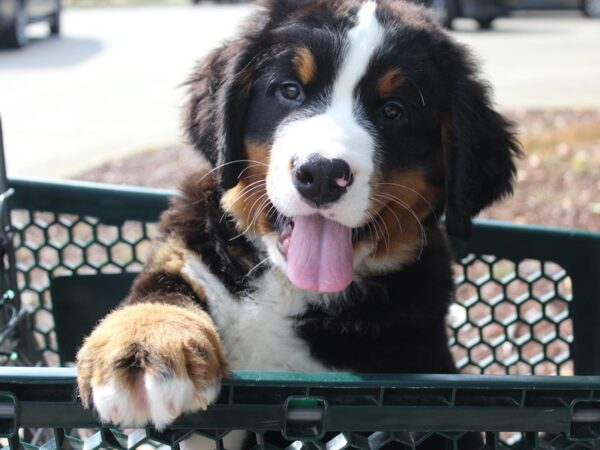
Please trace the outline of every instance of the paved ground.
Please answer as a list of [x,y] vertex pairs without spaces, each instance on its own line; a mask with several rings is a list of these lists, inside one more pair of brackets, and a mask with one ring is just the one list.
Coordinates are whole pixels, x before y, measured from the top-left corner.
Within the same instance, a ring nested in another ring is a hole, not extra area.
[[179,87],[191,71],[195,61],[205,54],[228,34],[247,11],[247,7],[207,5],[197,7],[190,6],[75,9],[66,10],[64,14],[64,33],[60,39],[39,39],[22,51],[0,51],[0,108],[5,132],[9,173],[42,176],[67,176],[109,159],[174,143],[179,139],[179,111],[185,89]]
[[[63,38],[57,39],[36,39],[27,49],[20,51],[0,51],[0,110],[4,125],[10,174],[44,176],[68,176],[107,160],[176,143],[180,137],[178,122],[184,89],[179,86],[191,69],[195,61],[233,31],[236,25],[249,11],[249,6],[220,6],[205,4],[201,6],[157,6],[126,8],[86,8],[65,10]],[[457,39],[470,45],[479,56],[487,76],[495,87],[498,103],[505,108],[575,107],[580,108],[600,107],[600,21],[589,21],[574,14],[534,16],[499,20],[493,32],[482,33],[471,30],[469,21],[460,23],[461,31],[454,33]],[[44,35],[43,27],[31,31],[36,35]]]
[[485,74],[494,87],[498,104],[504,108],[600,108],[600,20],[592,20],[582,17],[579,13],[562,11],[550,13],[521,13],[518,17],[496,20],[493,31],[484,33],[471,31],[474,27],[469,21],[460,21],[461,31],[454,33],[457,39],[469,45],[482,63]]

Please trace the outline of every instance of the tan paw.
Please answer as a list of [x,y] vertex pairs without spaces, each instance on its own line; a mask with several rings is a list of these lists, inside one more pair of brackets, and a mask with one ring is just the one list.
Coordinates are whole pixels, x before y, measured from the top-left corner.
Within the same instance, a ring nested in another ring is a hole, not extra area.
[[79,393],[85,407],[89,407],[93,404],[102,421],[128,427],[139,427],[152,424],[158,429],[162,429],[183,413],[205,409],[217,398],[220,388],[220,381],[227,371],[218,335],[209,316],[203,310],[156,303],[143,303],[118,309],[107,316],[85,341],[77,356]]

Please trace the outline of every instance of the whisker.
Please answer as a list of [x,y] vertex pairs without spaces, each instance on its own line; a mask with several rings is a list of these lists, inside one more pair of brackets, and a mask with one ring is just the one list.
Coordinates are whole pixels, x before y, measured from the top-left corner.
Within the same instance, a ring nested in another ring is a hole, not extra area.
[[389,255],[390,251],[390,243],[391,237],[387,225],[383,219],[380,212],[378,212],[377,215],[378,219],[381,219],[381,223],[385,229],[387,237],[385,241],[386,249],[386,254]]
[[407,186],[401,184],[386,182],[381,182],[377,184],[384,185],[391,185],[403,188],[408,190],[414,193],[420,197],[427,205],[433,214],[436,221],[439,222],[439,219],[433,207],[429,201],[421,194],[417,191]]
[[248,159],[238,159],[240,160],[235,160],[220,164],[216,166],[204,175],[199,181],[201,181],[209,175],[215,171],[229,165],[243,162],[256,164],[257,165],[261,165],[269,168],[268,164],[259,161]]
[[[221,164],[216,166],[206,173],[198,180],[195,182],[199,183],[203,181],[203,180],[214,172],[226,166],[242,162],[254,163],[258,165],[262,165],[268,167],[268,165],[259,161],[246,159],[241,159],[239,160],[229,161],[229,162]],[[200,201],[193,203],[196,204],[202,201],[203,200],[198,200]]]
[[[254,167],[256,167],[262,165],[262,163],[258,163],[257,161],[257,163],[249,165],[248,165],[242,170],[238,176],[238,179],[242,179],[241,178],[246,171]],[[252,175],[246,176],[247,178],[250,177],[262,175],[264,174],[256,174]]]
[[374,195],[376,195],[389,200],[395,202],[408,211],[413,217],[416,221],[420,228],[421,234],[421,247],[419,252],[418,259],[420,259],[422,255],[424,248],[427,243],[427,239],[425,230],[420,220],[412,208],[407,204],[401,200],[394,196],[390,194],[378,193]]
[[[367,224],[369,231],[371,239],[376,241],[380,240],[377,234],[377,231],[371,223],[375,220],[371,213],[367,212],[367,217],[368,221]],[[375,236],[373,236],[374,232],[375,230]]]
[[381,204],[391,212],[395,218],[401,233],[403,233],[402,225],[398,216],[392,208],[386,203],[382,201],[375,198],[371,198],[371,200],[375,201]]
[[[378,219],[382,216],[378,213],[376,217],[370,216],[373,217],[372,223],[377,230],[378,228],[381,233],[381,239],[384,243],[386,246],[386,250],[389,255],[389,244],[385,238],[385,236],[382,228],[380,224],[379,226]],[[378,236],[378,241],[379,239],[379,234]]]
[[284,218],[281,214],[278,214],[278,212],[274,204],[272,207],[275,211],[277,215],[275,222],[275,229],[278,230],[282,227]]
[[253,267],[250,270],[244,277],[247,277],[259,267],[262,265],[272,257],[270,256],[268,256],[265,258]]
[[265,177],[265,174],[261,173],[256,173],[258,174],[254,174],[246,175],[245,177],[246,179],[260,177]]
[[[397,224],[399,228],[401,235],[405,234],[404,233],[400,220],[398,216],[392,208],[386,203],[379,200],[375,198],[371,198],[371,200],[375,201],[382,204],[382,205],[390,211],[395,218]],[[384,222],[382,217],[382,221],[385,225],[385,220]],[[389,229],[388,231],[388,237],[389,235]],[[386,226],[386,231],[387,229],[387,224]]]
[[253,202],[249,209],[246,207],[249,205],[245,205],[244,208],[244,212],[249,211],[251,214],[254,209],[254,207],[258,202],[262,202],[262,201],[267,195],[266,191],[265,191]]
[[271,206],[266,213],[267,219],[275,209],[275,207],[276,206],[272,205]]
[[[236,196],[232,202],[232,205],[236,203],[244,197],[250,196],[252,191],[254,191],[259,190],[262,186],[259,179],[259,181],[254,182],[247,186],[239,193]],[[219,221],[220,224],[228,213],[227,210],[226,212],[225,210]]]
[[[248,225],[246,229],[237,235],[229,239],[229,241],[232,241],[244,235],[251,229],[253,224],[253,220],[251,220],[249,225]],[[265,193],[255,200],[250,209],[251,212],[258,201],[268,201],[267,194]],[[267,198],[266,200],[264,199]],[[261,205],[263,204],[262,202]]]
[[409,77],[407,77],[407,78],[411,84],[415,87],[418,92],[419,93],[422,105],[424,108],[426,105],[425,100],[422,92],[418,85]]
[[[380,211],[376,213],[376,217],[374,221],[376,225],[377,224],[379,219],[381,219],[382,224],[384,227],[386,232],[387,238],[387,240],[384,239],[384,243],[386,246],[386,252],[389,256],[389,252],[390,248],[389,245],[391,238],[388,227],[383,218]],[[383,204],[383,202],[373,198],[370,200],[374,200],[379,202]],[[382,231],[382,236],[383,234],[383,229]]]
[[242,197],[247,195],[252,191],[256,190],[266,184],[267,183],[262,180],[258,180],[252,183],[251,183],[247,186],[237,195],[232,203],[233,204],[234,204],[242,198]]
[[[254,211],[254,214],[252,215],[251,226],[254,222],[254,220],[267,201],[269,200],[267,195],[265,191],[256,201],[255,199],[255,201],[250,209],[250,212]],[[258,205],[255,209],[254,206],[257,202],[259,204]]]
[[269,199],[267,196],[259,208],[252,221],[251,224],[252,228],[257,223],[258,219],[264,210],[265,208],[269,206]]

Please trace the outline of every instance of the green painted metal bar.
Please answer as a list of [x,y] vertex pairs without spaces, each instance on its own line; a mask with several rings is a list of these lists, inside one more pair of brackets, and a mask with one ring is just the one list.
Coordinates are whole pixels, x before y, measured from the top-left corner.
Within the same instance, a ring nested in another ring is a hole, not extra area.
[[[0,117],[0,245],[4,247],[2,251],[6,251],[6,257],[8,264],[8,269],[4,273],[0,274],[0,296],[5,294],[12,287],[17,286],[15,267],[15,253],[13,243],[10,237],[10,222],[11,198],[14,194],[14,190],[10,188],[9,182],[7,176],[4,148],[4,142],[2,122]],[[20,308],[20,293],[15,289],[11,289],[13,296],[12,303],[16,308]],[[0,261],[0,265],[4,272],[4,261]]]
[[[234,371],[224,385],[233,387],[274,386],[291,388],[295,387],[310,388],[344,388],[348,389],[369,388],[381,388],[462,389],[528,389],[534,386],[533,390],[567,390],[571,388],[590,391],[600,389],[600,376],[578,376],[568,377],[544,376],[465,375],[407,374],[359,374],[343,372],[311,373],[254,371]],[[74,387],[76,369],[68,368],[0,367],[0,387],[18,386],[22,388],[28,386],[49,386]]]
[[105,223],[117,225],[129,220],[134,221],[156,221],[160,215],[168,206],[169,198],[178,193],[173,190],[143,188],[76,181],[55,180],[14,177],[9,180],[9,184],[15,191],[11,206],[15,209],[24,209],[38,211],[45,211],[96,217]]
[[[444,431],[533,431],[568,432],[573,420],[571,400],[549,406],[546,398],[537,394],[544,391],[558,398],[561,390],[566,392],[570,399],[591,400],[595,391],[600,390],[600,377],[512,377],[490,376],[402,375],[315,374],[252,372],[237,372],[223,384],[225,397],[207,411],[180,418],[173,426],[174,429],[250,429],[258,431],[279,430],[288,418],[282,405],[289,395],[290,388],[302,386],[310,397],[311,389],[329,388],[324,398],[322,389],[319,396],[328,404],[322,409],[324,431],[388,431],[417,430]],[[0,390],[3,394],[0,404],[0,418],[4,420],[14,417],[17,427],[70,428],[99,426],[92,412],[83,410],[75,395],[75,369],[23,368],[0,368]],[[462,402],[456,400],[445,406],[398,404],[386,404],[386,393],[400,389],[408,391],[416,398],[432,389],[449,389],[452,399],[468,398]],[[355,389],[363,391],[368,386],[382,390],[383,404],[374,404],[364,398],[365,405],[349,403]],[[281,402],[266,401],[259,395],[249,396],[254,388],[263,389],[268,387],[273,393],[280,392]],[[597,409],[577,411],[581,422],[598,421]],[[490,395],[504,404],[509,406],[496,406],[490,402]],[[311,419],[311,407],[303,407],[306,419]],[[524,399],[512,405],[506,399]],[[243,389],[241,396],[235,394],[236,389]],[[14,403],[6,399],[10,396],[14,397]],[[536,394],[528,399],[529,392]]]

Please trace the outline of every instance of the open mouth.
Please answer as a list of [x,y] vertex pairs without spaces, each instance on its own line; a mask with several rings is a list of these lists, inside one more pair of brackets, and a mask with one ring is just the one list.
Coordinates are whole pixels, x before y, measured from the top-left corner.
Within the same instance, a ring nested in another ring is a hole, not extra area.
[[[277,247],[282,255],[287,258],[291,236],[294,226],[294,219],[279,214],[277,221],[278,238]],[[352,244],[355,244],[365,236],[369,234],[369,224],[365,224],[364,226],[357,228],[352,228]]]
[[345,290],[353,280],[353,245],[359,235],[358,231],[326,218],[318,214],[307,216],[299,216],[292,218],[278,217],[278,249],[287,261],[287,275],[291,282],[299,288],[315,292],[339,292]]
[[284,218],[283,224],[279,232],[278,240],[277,245],[278,249],[283,256],[287,258],[291,237],[294,225],[293,219],[289,218]]

